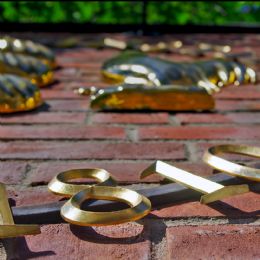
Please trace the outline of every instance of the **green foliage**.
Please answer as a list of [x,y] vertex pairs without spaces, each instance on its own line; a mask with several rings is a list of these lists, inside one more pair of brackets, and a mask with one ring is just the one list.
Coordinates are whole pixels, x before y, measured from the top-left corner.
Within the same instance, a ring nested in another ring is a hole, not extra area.
[[[39,1],[25,2],[27,1],[8,2],[2,1],[0,4],[0,21],[8,22],[41,23],[51,22],[54,23],[64,22],[85,23],[126,24],[140,24],[142,21],[143,1],[135,2],[111,1],[103,2],[94,1],[82,2],[43,2]],[[260,18],[260,3],[251,1],[227,2],[186,2],[176,1],[166,2],[162,1],[158,2],[150,1],[147,5],[147,22],[150,24],[157,24],[161,23],[170,24],[215,24],[220,25],[238,23],[258,23]]]

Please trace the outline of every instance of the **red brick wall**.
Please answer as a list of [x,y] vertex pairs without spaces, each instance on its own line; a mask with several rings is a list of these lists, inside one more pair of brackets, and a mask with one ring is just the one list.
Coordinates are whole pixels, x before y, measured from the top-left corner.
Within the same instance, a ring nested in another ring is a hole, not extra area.
[[[132,187],[159,185],[160,179],[153,176],[140,182],[138,173],[156,159],[168,161],[202,176],[210,176],[213,170],[202,162],[201,157],[205,148],[214,144],[233,143],[260,145],[260,85],[247,85],[227,88],[215,96],[216,100],[216,110],[212,113],[100,113],[90,111],[88,98],[74,95],[73,88],[81,86],[105,86],[100,76],[99,69],[104,60],[116,54],[116,50],[68,49],[57,53],[57,59],[62,68],[54,73],[58,83],[41,90],[47,105],[33,112],[0,117],[0,180],[8,185],[9,196],[16,200],[16,205],[26,205],[58,200],[59,198],[47,192],[46,185],[54,175],[63,170],[74,168],[93,167],[104,168],[112,173],[121,185]],[[220,201],[209,206],[201,205],[197,202],[185,203],[153,210],[152,214],[137,223],[132,223],[116,226],[97,228],[82,228],[72,227],[67,224],[51,225],[43,225],[41,235],[15,239],[16,249],[9,254],[24,259],[28,257],[41,257],[45,259],[206,259],[260,259],[260,238],[259,215],[260,199],[259,194],[249,193]],[[226,44],[232,44],[234,51],[252,51],[256,58],[259,52],[260,35],[187,35],[178,36],[165,36],[165,39],[181,39],[188,44],[201,40]],[[51,37],[62,37],[65,35],[24,34],[21,36],[34,38]],[[172,54],[166,57],[176,61],[188,58]],[[232,158],[238,160],[243,159],[237,156]],[[248,158],[243,158],[247,164]],[[126,36],[118,35],[121,39]]]

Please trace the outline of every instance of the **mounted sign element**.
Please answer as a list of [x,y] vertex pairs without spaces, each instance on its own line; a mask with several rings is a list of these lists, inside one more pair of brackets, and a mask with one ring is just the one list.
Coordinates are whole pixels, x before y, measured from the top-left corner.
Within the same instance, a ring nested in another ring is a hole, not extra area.
[[[116,186],[116,182],[110,174],[110,173],[102,169],[73,169],[60,173],[52,179],[48,186],[49,190],[53,193],[71,198],[61,207],[61,215],[64,220],[70,223],[82,226],[103,226],[123,223],[137,220],[147,215],[151,209],[151,203],[149,199],[142,195],[132,190]],[[108,212],[109,211],[103,212],[88,211],[81,209],[81,206],[84,201],[90,199],[96,199],[116,201],[128,204],[130,208]],[[75,184],[67,182],[74,180],[84,178],[94,178],[99,182],[95,185],[87,185],[80,183]]]
[[246,155],[252,157],[260,158],[260,148],[258,147],[242,145],[218,145],[209,148],[204,154],[203,159],[207,164],[214,168],[233,176],[244,178],[255,181],[260,181],[260,169],[257,169],[237,164],[229,161],[218,156],[217,155],[226,153]]
[[157,161],[141,173],[141,179],[154,173],[157,173],[162,176],[168,179],[176,182],[199,192],[200,192],[206,195],[201,196],[200,203],[205,204],[231,196],[248,192],[249,188],[247,184],[239,185],[232,185],[226,187],[220,184],[211,181],[188,172],[183,170],[161,161]]
[[40,227],[37,225],[16,225],[14,222],[11,210],[9,205],[7,196],[5,186],[4,184],[0,183],[0,238],[4,238],[21,236],[26,235],[35,235],[41,233],[40,231]]

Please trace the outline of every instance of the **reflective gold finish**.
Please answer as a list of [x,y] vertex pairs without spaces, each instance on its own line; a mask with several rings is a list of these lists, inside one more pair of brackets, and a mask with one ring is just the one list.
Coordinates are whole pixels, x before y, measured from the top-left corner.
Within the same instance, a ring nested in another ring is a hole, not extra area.
[[122,84],[124,83],[129,84],[140,84],[153,87],[159,87],[163,85],[180,85],[184,87],[189,86],[196,86],[201,89],[205,89],[210,94],[219,91],[221,87],[231,84],[252,83],[256,82],[256,76],[252,69],[240,63],[221,59],[195,62],[187,62],[179,63],[148,56],[139,52],[125,52],[105,62],[102,68],[102,72],[106,78],[114,79],[115,83]]
[[123,109],[128,110],[167,110],[171,111],[180,110],[209,110],[214,108],[214,103],[213,94],[220,91],[222,87],[232,84],[237,85],[244,83],[252,83],[256,82],[256,74],[254,70],[240,63],[236,62],[219,59],[189,63],[178,63],[147,56],[141,52],[126,52],[105,62],[102,68],[103,75],[110,83],[121,84],[112,87],[97,89],[82,89],[78,90],[79,94],[91,94],[91,108],[99,110],[119,110]]
[[39,88],[34,84],[32,84],[29,80],[13,75],[7,75],[9,74],[1,75],[0,73],[0,113],[10,113],[15,112],[26,111],[34,109],[39,106],[43,103],[40,92]]
[[10,52],[4,53],[0,53],[0,73],[14,74],[29,79],[33,83],[40,87],[45,86],[53,82],[53,73],[48,65],[47,65],[38,59],[33,57],[22,55],[24,54],[14,54]]
[[[116,185],[115,181],[108,172],[102,169],[75,169],[60,173],[52,179],[48,186],[50,191],[56,194],[71,198],[61,209],[61,216],[68,222],[74,224],[83,226],[102,225],[109,225],[122,223],[130,221],[134,221],[143,217],[149,213],[151,209],[151,203],[147,198],[134,191],[120,187],[107,187]],[[82,210],[80,208],[82,203],[88,199],[97,199],[117,201],[123,202],[128,204],[130,208],[122,210],[110,212],[93,212]],[[96,185],[87,185],[78,183],[72,184],[67,182],[73,180],[80,179],[82,178],[93,178],[100,182]]]
[[45,63],[52,68],[55,68],[57,65],[55,61],[55,57],[53,52],[50,49],[43,45],[29,40],[22,40],[17,38],[9,37],[11,36],[0,37],[0,51],[1,53],[6,52],[10,52],[16,54],[23,54],[27,56],[32,56],[43,61]]
[[5,186],[3,183],[0,183],[0,238],[4,238],[21,236],[26,235],[32,235],[39,234],[40,232],[40,227],[37,225],[16,225],[14,222],[11,210],[8,201]]
[[87,46],[94,47],[106,47],[113,48],[119,50],[135,50],[140,51],[146,53],[171,52],[185,55],[198,56],[203,56],[208,53],[213,53],[213,56],[221,55],[223,57],[231,51],[231,46],[227,45],[219,45],[208,43],[201,42],[196,45],[195,48],[185,47],[182,41],[178,40],[170,41],[161,41],[156,43],[152,43],[136,41],[131,41],[125,42],[127,41],[120,40],[113,38],[106,37],[101,41],[95,41],[95,43],[87,44]]
[[249,191],[248,185],[242,185],[228,186],[226,187],[222,185],[193,174],[183,170],[161,161],[157,161],[141,173],[141,179],[154,173],[157,173],[162,176],[168,179],[176,182],[192,189],[200,192],[204,194],[199,201],[203,204],[207,204],[211,202],[225,198],[231,196],[244,193]]
[[[92,186],[81,191],[74,196],[67,202],[64,205],[61,209],[61,215],[67,222],[78,225],[83,226],[102,226],[118,224],[137,220],[145,216],[150,212],[151,208],[151,204],[149,200],[145,197],[141,195],[134,191],[120,187],[94,186]],[[85,211],[80,209],[81,204],[88,199],[92,199],[111,200],[123,202],[129,205],[131,207],[126,209],[116,211],[108,212],[99,212]]]
[[114,186],[116,185],[116,181],[112,178],[108,172],[102,169],[73,169],[63,172],[59,173],[58,175],[54,177],[48,185],[48,189],[52,192],[58,195],[60,195],[66,197],[70,197],[82,190],[90,187],[94,185],[76,184],[68,183],[69,181],[81,178],[93,178],[98,181],[97,185],[106,186]]
[[260,158],[260,148],[258,147],[242,145],[217,145],[219,146],[214,146],[210,148],[204,153],[203,160],[208,164],[213,167],[230,175],[231,175],[255,181],[260,181],[260,170],[258,169],[240,165],[229,161],[216,155],[227,153],[245,155]]
[[[95,110],[164,110],[168,111],[187,110],[196,110],[198,111],[212,109],[214,108],[214,100],[212,96],[208,94],[205,90],[190,86],[183,88],[182,86],[174,85],[168,86],[166,85],[155,88],[139,85],[119,85],[119,86],[100,89],[91,95],[91,108]],[[84,94],[84,89],[80,91]]]

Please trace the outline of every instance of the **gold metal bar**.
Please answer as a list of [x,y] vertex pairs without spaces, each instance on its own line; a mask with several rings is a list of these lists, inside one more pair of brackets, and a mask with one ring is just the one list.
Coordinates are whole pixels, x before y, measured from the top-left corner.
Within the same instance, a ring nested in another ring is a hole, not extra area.
[[188,172],[183,170],[161,161],[157,161],[150,166],[141,173],[141,179],[154,173],[156,173],[166,178],[176,182],[192,189],[200,192],[206,194],[201,197],[200,201],[203,205],[214,201],[222,199],[226,197],[244,193],[249,191],[248,185],[242,185],[228,186],[226,187],[220,184],[211,181]]
[[258,169],[246,166],[243,166],[220,157],[219,155],[225,154],[225,153],[246,155],[253,157],[260,158],[260,147],[249,146],[243,145],[218,145],[209,148],[204,154],[203,157],[204,162],[205,162],[212,167],[233,176],[239,177],[255,181],[260,181],[260,169]]
[[[10,225],[14,224],[14,222],[11,210],[8,202],[6,189],[4,184],[2,183],[0,183],[0,213],[1,215],[0,224],[10,224]],[[2,222],[1,220],[2,218]]]
[[14,237],[26,235],[30,235],[39,234],[40,232],[40,227],[37,225],[16,225],[14,222],[11,210],[8,202],[6,190],[4,183],[0,183],[0,216],[1,214],[0,223],[0,239],[3,238]]

